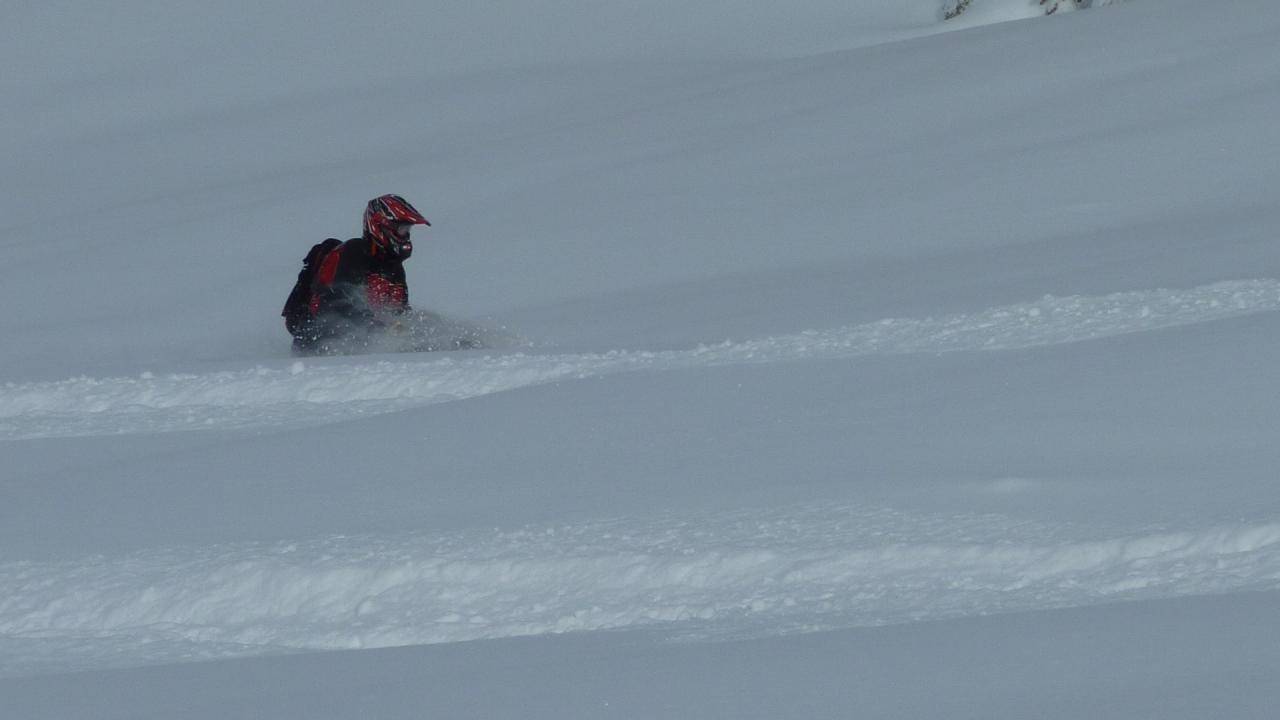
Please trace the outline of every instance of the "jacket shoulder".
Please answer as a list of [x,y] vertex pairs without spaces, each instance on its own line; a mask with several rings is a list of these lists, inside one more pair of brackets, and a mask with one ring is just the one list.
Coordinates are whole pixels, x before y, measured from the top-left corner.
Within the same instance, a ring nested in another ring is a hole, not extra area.
[[344,242],[336,249],[340,252],[334,253],[340,257],[338,273],[348,280],[353,280],[367,268],[370,259],[367,242],[360,238],[353,238]]

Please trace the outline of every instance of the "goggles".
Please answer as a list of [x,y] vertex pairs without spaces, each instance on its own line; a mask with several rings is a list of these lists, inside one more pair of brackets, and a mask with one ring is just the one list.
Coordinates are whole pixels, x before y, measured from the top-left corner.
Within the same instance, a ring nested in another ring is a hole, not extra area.
[[398,222],[392,224],[390,228],[390,234],[398,240],[407,241],[410,237],[412,227],[412,223],[404,223]]

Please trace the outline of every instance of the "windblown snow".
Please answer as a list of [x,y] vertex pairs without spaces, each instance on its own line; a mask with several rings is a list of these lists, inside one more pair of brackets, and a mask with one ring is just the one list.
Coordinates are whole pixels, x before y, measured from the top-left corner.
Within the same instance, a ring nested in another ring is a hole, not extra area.
[[[44,669],[148,664],[305,650],[385,647],[564,632],[656,627],[683,639],[766,635],[1146,598],[1280,588],[1280,525],[1270,522],[1107,537],[1087,528],[1026,523],[995,515],[923,515],[870,506],[799,505],[766,509],[459,533],[334,537],[284,543],[163,549],[70,562],[0,562],[0,673],[28,673]],[[741,364],[788,363],[916,353],[995,352],[1086,341],[1280,310],[1280,280],[1262,279],[1094,296],[1055,297],[940,318],[890,319],[862,325],[663,352],[620,351],[572,355],[518,351],[398,360],[318,360],[236,372],[7,384],[0,395],[5,440],[301,425],[462,399],[536,385],[613,375]]]
[[1280,523],[1115,537],[1082,537],[1070,527],[1033,527],[996,516],[915,516],[869,507],[796,506],[639,522],[624,520],[445,535],[329,538],[307,542],[150,551],[124,557],[53,563],[0,562],[0,583],[10,591],[0,601],[0,673],[11,674],[58,668],[148,664],[306,650],[369,648],[568,632],[654,627],[684,639],[758,636],[1140,599],[1280,588]]
[[358,414],[391,412],[419,405],[459,400],[533,385],[626,373],[728,365],[856,358],[871,355],[1007,350],[1074,342],[1280,310],[1280,280],[1227,281],[1184,290],[1131,291],[1096,297],[1051,297],[970,314],[918,319],[887,319],[869,324],[753,340],[724,342],[680,351],[617,351],[572,355],[515,353],[472,357],[345,363],[297,361],[285,368],[260,367],[246,371],[160,376],[146,373],[136,378],[77,378],[56,382],[3,385],[0,389],[0,440],[112,434],[148,433],[217,428],[250,428],[332,421]]

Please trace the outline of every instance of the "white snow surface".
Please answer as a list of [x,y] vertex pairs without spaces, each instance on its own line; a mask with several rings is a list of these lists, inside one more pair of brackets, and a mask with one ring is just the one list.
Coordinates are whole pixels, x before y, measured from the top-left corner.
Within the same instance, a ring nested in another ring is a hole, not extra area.
[[135,378],[76,378],[55,382],[9,383],[0,389],[0,438],[11,439],[163,432],[224,427],[251,428],[333,422],[357,409],[363,414],[386,413],[429,403],[454,401],[527,386],[627,372],[654,371],[752,363],[774,363],[813,359],[853,359],[864,355],[1007,350],[1086,340],[1251,314],[1280,310],[1280,280],[1231,281],[1178,291],[1162,290],[1116,293],[1101,297],[1054,297],[975,313],[923,319],[887,319],[862,325],[670,351],[616,351],[567,355],[513,353],[458,359],[451,357],[404,362],[380,361],[309,367],[302,359],[281,370],[263,366],[249,370],[162,376],[146,372]]
[[[386,2],[345,6],[186,2],[17,5],[0,31],[0,179],[0,544],[0,717],[1206,717],[1271,717],[1280,692],[1280,510],[1276,357],[1280,357],[1280,152],[1272,127],[1280,109],[1280,5],[1136,0],[1046,17],[1036,0],[975,0],[959,19],[943,22],[940,0],[884,0],[750,7],[728,2]],[[295,359],[277,313],[309,244],[356,233],[363,202],[386,191],[403,194],[430,218],[407,265],[413,304],[492,329],[487,350]]]
[[1080,540],[1061,528],[1024,527],[991,515],[931,517],[849,506],[781,507],[763,511],[727,513],[436,535],[331,538],[313,542],[145,552],[88,562],[0,564],[0,579],[14,594],[0,606],[2,669],[11,673],[45,667],[112,665],[122,653],[154,663],[299,650],[372,648],[556,633],[659,627],[686,641],[805,632],[1140,599],[1276,588],[1280,581],[1280,523]]

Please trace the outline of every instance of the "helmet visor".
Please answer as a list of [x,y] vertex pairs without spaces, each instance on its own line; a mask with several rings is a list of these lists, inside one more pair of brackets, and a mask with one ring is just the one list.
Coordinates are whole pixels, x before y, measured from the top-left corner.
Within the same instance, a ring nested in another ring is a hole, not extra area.
[[393,222],[390,227],[390,235],[397,240],[402,241],[406,241],[410,239],[411,230],[413,226],[412,223],[404,222]]

